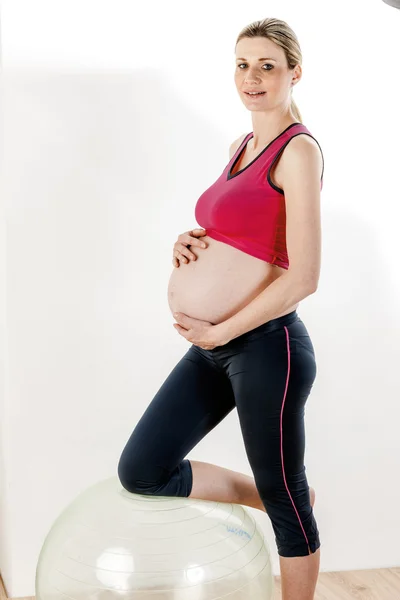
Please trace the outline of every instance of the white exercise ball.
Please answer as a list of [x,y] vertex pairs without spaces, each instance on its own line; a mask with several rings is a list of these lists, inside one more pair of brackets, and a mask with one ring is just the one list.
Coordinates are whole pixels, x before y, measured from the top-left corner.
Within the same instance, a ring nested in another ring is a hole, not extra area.
[[142,600],[212,600],[223,597],[232,600],[271,600],[273,592],[273,580],[270,555],[261,530],[252,515],[242,505],[180,497],[151,496],[130,493],[122,487],[118,477],[113,477],[93,485],[78,496],[55,521],[43,544],[36,569],[36,600]]

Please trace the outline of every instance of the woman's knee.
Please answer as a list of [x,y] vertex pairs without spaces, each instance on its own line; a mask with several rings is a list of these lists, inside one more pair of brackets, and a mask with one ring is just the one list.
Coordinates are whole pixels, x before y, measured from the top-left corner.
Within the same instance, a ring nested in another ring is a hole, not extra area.
[[154,494],[160,486],[160,475],[155,473],[151,464],[145,464],[137,459],[132,457],[129,453],[123,452],[119,460],[117,471],[121,485],[128,491],[132,493],[143,494]]
[[119,460],[117,468],[117,472],[119,480],[122,486],[128,491],[134,493],[135,489],[135,480],[134,471],[131,464],[125,459],[124,454],[122,454]]
[[128,491],[132,493],[147,495],[170,496],[188,497],[191,491],[193,482],[190,461],[186,459],[182,461],[171,471],[161,466],[150,464],[139,463],[131,460],[122,454],[118,466],[118,476],[122,486]]

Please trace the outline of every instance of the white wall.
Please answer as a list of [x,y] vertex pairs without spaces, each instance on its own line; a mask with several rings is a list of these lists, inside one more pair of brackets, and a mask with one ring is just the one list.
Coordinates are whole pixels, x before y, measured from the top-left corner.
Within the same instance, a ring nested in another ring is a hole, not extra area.
[[[198,196],[217,178],[228,161],[229,143],[252,128],[251,117],[239,100],[233,83],[235,38],[244,25],[270,15],[287,20],[298,35],[304,54],[303,79],[294,94],[306,125],[322,145],[326,163],[322,196],[323,240],[322,272],[318,292],[303,302],[299,311],[313,339],[319,372],[307,405],[307,475],[317,494],[315,512],[321,535],[321,570],[346,570],[399,565],[400,502],[398,425],[400,414],[398,371],[400,323],[400,279],[398,266],[399,172],[398,64],[400,12],[381,2],[305,2],[251,2],[251,10],[238,0],[211,4],[191,17],[187,2],[132,3],[127,0],[95,1],[5,0],[2,5],[4,140],[0,255],[1,497],[0,568],[10,597],[33,595],[36,561],[44,538],[55,517],[84,487],[115,474],[119,456],[138,418],[189,345],[173,328],[167,300],[172,248],[178,234],[195,226],[194,207]],[[235,411],[188,455],[250,474]],[[276,574],[279,562],[268,516],[254,510],[271,546]]]

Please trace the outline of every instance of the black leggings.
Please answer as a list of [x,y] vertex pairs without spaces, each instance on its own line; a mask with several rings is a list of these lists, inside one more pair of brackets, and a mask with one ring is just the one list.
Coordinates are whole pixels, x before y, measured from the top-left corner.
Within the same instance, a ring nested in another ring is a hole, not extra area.
[[128,440],[118,463],[118,476],[124,488],[133,493],[166,496],[189,497],[192,487],[192,472],[190,461],[184,457],[236,406],[247,455],[255,480],[255,484],[272,524],[279,555],[286,557],[304,556],[315,552],[320,547],[319,534],[310,501],[309,488],[304,465],[305,439],[304,408],[316,376],[316,365],[313,345],[306,328],[297,312],[293,312],[272,320],[235,338],[225,345],[207,351],[193,344],[170,373],[145,411]]

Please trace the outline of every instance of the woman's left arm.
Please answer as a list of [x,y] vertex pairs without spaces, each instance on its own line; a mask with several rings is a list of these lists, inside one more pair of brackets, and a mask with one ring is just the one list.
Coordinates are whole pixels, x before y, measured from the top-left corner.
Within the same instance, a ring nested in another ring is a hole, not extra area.
[[286,208],[286,241],[289,260],[289,268],[285,273],[273,282],[246,306],[228,319],[214,326],[213,334],[224,344],[234,338],[259,326],[275,318],[280,314],[317,290],[320,272],[321,256],[321,219],[320,202],[321,176],[323,164],[321,152],[317,143],[309,135],[299,135],[292,139],[281,156],[282,174]]

